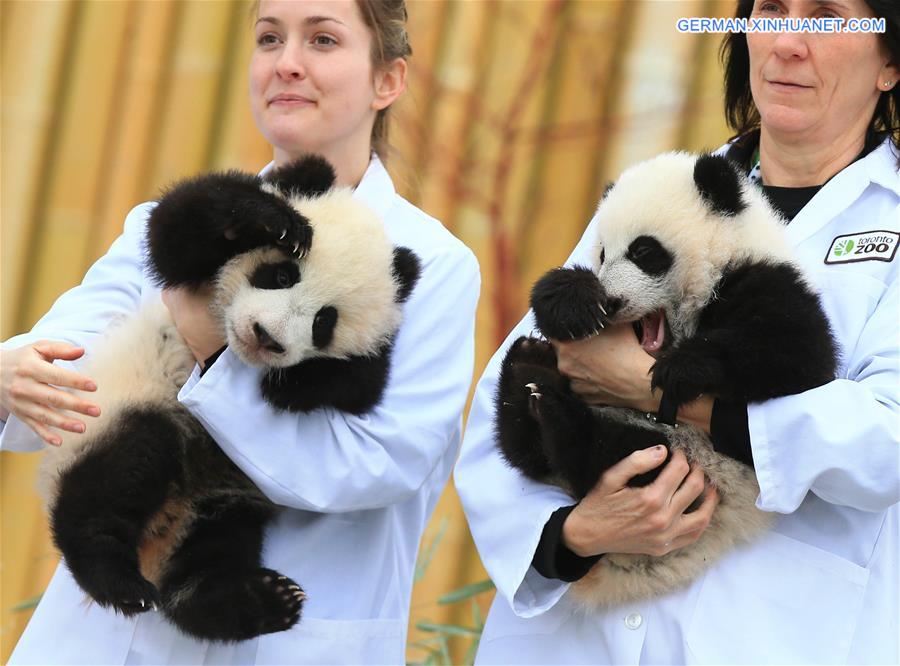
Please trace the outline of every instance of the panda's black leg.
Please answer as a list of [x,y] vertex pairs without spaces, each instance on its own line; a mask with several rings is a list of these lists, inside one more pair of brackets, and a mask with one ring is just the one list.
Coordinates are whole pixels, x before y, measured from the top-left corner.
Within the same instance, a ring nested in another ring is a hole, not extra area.
[[536,383],[556,386],[565,391],[568,382],[557,371],[555,353],[550,345],[540,340],[522,336],[512,344],[502,362],[495,400],[495,425],[497,441],[501,451],[508,462],[528,476],[535,479],[545,478],[551,471],[541,440],[541,432],[536,423],[530,407],[529,397],[531,393],[528,385]]
[[124,415],[121,424],[112,428],[85,457],[63,473],[60,481],[59,492],[51,512],[51,527],[54,539],[77,583],[97,602],[128,615],[149,610],[159,602],[158,590],[140,574],[137,551],[143,531],[149,520],[161,507],[179,477],[180,468],[176,453],[180,433],[175,424],[162,415],[144,411]]
[[297,583],[273,570],[262,567],[261,560],[264,526],[272,513],[272,507],[260,503],[242,502],[223,507],[210,502],[197,508],[200,516],[193,525],[190,533],[169,561],[161,586],[164,613],[181,629],[197,638],[222,641],[235,641],[248,639],[258,635],[290,629],[298,620],[305,595]]
[[[586,405],[573,394],[545,385],[534,385],[532,389],[531,408],[539,425],[545,453],[553,468],[567,481],[576,497],[584,497],[596,484],[603,472],[635,451],[649,447],[668,443],[668,437],[662,432],[639,427],[613,418],[610,414]],[[632,479],[629,485],[641,486],[651,482],[662,470],[662,466]]]
[[534,383],[529,386],[529,408],[536,424],[544,454],[553,470],[562,477],[577,498],[583,497],[594,486],[602,471],[602,458],[599,443],[596,439],[593,418],[590,408],[568,391],[543,383]]

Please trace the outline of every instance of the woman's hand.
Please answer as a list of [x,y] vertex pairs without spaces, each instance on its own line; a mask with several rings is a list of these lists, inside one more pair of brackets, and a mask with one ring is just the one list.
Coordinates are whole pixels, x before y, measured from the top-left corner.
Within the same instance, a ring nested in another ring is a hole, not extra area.
[[600,334],[576,341],[550,341],[556,349],[559,371],[570,379],[571,390],[588,404],[599,404],[632,408],[647,412],[657,412],[659,407],[660,391],[651,391],[650,374],[654,359],[640,345],[631,325],[627,323],[605,328]]
[[210,311],[212,288],[208,287],[196,290],[190,290],[186,288],[165,289],[162,293],[162,299],[169,311],[178,330],[199,364],[203,367],[207,359],[226,344],[221,332],[219,322]]
[[[677,450],[666,466],[651,484],[637,488],[626,486],[632,477],[658,467],[666,457],[666,447],[659,446],[635,452],[607,470],[595,486],[569,515],[563,526],[562,539],[570,550],[583,557],[606,553],[627,553],[660,556],[695,542],[708,525],[718,501],[715,486],[707,486],[701,469],[689,465],[683,453]],[[706,489],[705,496],[699,508],[688,514],[683,513]]]
[[77,372],[54,365],[55,360],[76,360],[84,354],[84,349],[64,342],[43,340],[19,348],[0,351],[0,401],[6,418],[8,412],[16,416],[33,430],[47,443],[56,446],[61,445],[61,439],[51,428],[83,433],[86,428],[85,423],[64,413],[69,411],[95,417],[100,415],[100,409],[96,404],[63,390],[67,388],[91,392],[97,388],[93,380]]
[[[658,413],[662,393],[660,389],[651,390],[651,373],[655,360],[641,346],[630,324],[626,323],[607,328],[597,335],[577,341],[550,340],[557,352],[557,364],[559,372],[569,378],[572,391],[587,404],[626,407],[649,413]],[[680,406],[677,415],[678,421],[692,425],[710,435],[714,396],[702,395],[695,400]]]

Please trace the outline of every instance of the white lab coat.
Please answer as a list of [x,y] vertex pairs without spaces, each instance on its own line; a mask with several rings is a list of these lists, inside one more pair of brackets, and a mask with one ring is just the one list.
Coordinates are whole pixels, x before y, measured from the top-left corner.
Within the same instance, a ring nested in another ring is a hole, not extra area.
[[[520,322],[486,368],[475,395],[455,479],[480,555],[499,591],[488,618],[478,654],[478,663],[557,664],[594,663],[624,664],[685,663],[898,663],[900,574],[899,502],[900,498],[900,260],[829,264],[823,262],[836,236],[874,230],[900,231],[900,180],[893,151],[887,143],[835,176],[791,222],[786,231],[798,257],[822,291],[823,303],[843,352],[838,379],[815,390],[750,406],[749,423],[760,493],[758,507],[782,514],[771,532],[725,557],[693,584],[661,598],[592,614],[577,610],[566,595],[568,584],[541,576],[529,565],[545,523],[555,509],[573,502],[562,490],[527,479],[503,462],[492,442],[492,406],[499,364],[510,342],[534,328],[530,314]],[[592,222],[568,261],[591,263]]]
[[[381,405],[368,415],[355,418],[326,408],[304,416],[273,412],[259,396],[259,374],[226,351],[201,378],[196,370],[178,397],[203,423],[223,449],[274,503],[287,507],[266,531],[264,563],[298,581],[308,594],[301,621],[293,629],[230,645],[212,644],[187,638],[153,612],[131,621],[85,601],[64,565],[59,568],[11,658],[11,664],[242,664],[403,663],[413,572],[420,536],[452,469],[461,436],[461,417],[472,376],[474,355],[474,319],[480,284],[478,264],[473,254],[437,222],[396,194],[390,177],[375,157],[355,193],[379,214],[393,243],[414,249],[423,263],[422,275],[404,310],[404,321],[397,337],[389,386]],[[135,310],[141,301],[159,297],[142,265],[139,249],[149,205],[135,207],[126,220],[124,233],[87,274],[82,285],[64,294],[30,334],[13,338],[4,345],[14,347],[41,337],[65,340],[88,347],[113,317]],[[12,418],[1,435],[3,449],[40,449],[40,441],[19,420]]]

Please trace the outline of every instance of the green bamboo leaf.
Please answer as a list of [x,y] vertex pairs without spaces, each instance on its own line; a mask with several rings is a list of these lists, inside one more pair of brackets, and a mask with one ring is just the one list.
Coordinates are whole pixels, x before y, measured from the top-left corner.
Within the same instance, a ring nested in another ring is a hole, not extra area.
[[438,604],[451,604],[469,598],[486,591],[494,589],[494,583],[489,579],[470,584],[439,597]]
[[438,531],[431,543],[424,549],[421,556],[417,562],[414,575],[414,582],[420,581],[424,576],[431,561],[435,554],[438,545],[442,539],[448,527],[449,523],[448,517],[443,517],[439,525]]
[[17,604],[10,608],[10,612],[19,612],[29,610],[35,608],[38,604],[42,597],[42,594],[25,600]]
[[484,624],[483,617],[478,602],[473,598],[471,602],[473,626],[477,628],[482,629]]
[[480,635],[481,631],[478,629],[458,625],[423,622],[419,622],[414,626],[422,631],[434,633],[442,633],[450,635],[461,635],[465,636]]
[[439,636],[440,640],[440,653],[443,659],[444,666],[453,666],[448,644],[447,636],[443,634]]
[[481,640],[477,637],[473,639],[473,640],[465,655],[464,659],[464,663],[468,666],[474,666],[475,658],[480,641]]

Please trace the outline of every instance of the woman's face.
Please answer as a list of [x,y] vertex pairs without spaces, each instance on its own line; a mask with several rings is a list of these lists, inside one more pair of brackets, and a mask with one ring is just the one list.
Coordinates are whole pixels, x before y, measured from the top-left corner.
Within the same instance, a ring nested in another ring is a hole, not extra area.
[[363,21],[355,0],[262,0],[255,28],[256,47],[250,65],[249,82],[252,113],[258,128],[275,149],[276,162],[310,151],[336,158],[363,150],[368,159],[371,132],[376,112],[384,102],[376,92],[377,82],[371,62],[372,34]]
[[[897,69],[889,64],[889,56],[881,47],[878,33],[747,33],[750,62],[750,82],[753,99],[760,113],[763,128],[781,134],[832,140],[854,121],[863,118],[867,127],[884,82],[896,80]],[[755,0],[753,17],[781,18],[832,17],[847,19],[853,17],[875,17],[863,0]]]

